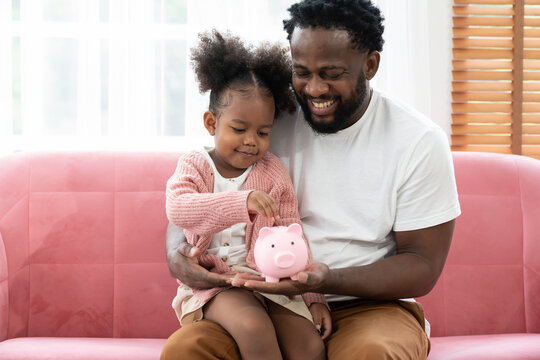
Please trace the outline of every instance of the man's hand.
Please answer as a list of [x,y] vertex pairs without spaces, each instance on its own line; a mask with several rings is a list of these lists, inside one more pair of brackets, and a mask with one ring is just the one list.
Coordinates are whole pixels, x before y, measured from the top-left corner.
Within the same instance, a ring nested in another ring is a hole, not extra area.
[[199,249],[187,243],[182,229],[170,223],[167,229],[167,237],[166,241],[167,251],[167,262],[171,276],[178,279],[184,284],[195,289],[203,289],[230,285],[230,279],[236,274],[232,273],[222,274],[213,273],[198,265],[197,258],[199,254]]
[[313,321],[323,340],[327,338],[330,334],[332,329],[332,325],[331,316],[329,311],[326,305],[319,303],[313,303],[309,306],[309,310],[313,318]]
[[313,263],[303,271],[297,274],[298,280],[294,281],[289,279],[275,283],[265,282],[263,278],[243,273],[237,274],[232,280],[231,284],[234,286],[247,288],[251,290],[255,290],[260,292],[267,293],[281,294],[290,296],[297,295],[307,292],[320,292],[321,287],[323,287],[329,276],[329,269],[327,265],[320,263]]

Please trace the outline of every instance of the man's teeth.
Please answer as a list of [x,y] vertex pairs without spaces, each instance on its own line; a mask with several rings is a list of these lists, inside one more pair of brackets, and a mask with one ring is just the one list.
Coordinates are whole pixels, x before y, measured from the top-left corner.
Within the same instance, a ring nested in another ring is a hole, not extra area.
[[329,100],[331,101],[321,102],[314,102],[312,101],[313,106],[316,108],[321,109],[326,108],[330,106],[334,103],[334,100]]

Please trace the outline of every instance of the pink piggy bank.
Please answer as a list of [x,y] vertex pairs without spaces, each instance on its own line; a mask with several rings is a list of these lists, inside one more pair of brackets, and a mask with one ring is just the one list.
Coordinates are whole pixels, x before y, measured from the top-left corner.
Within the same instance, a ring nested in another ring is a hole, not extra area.
[[305,242],[302,236],[302,229],[299,224],[293,223],[287,227],[283,226],[271,227],[263,227],[259,232],[259,236],[255,244],[254,253],[255,262],[267,282],[279,282],[280,278],[290,277],[291,279],[296,280],[296,274],[306,268],[308,261],[308,250]]

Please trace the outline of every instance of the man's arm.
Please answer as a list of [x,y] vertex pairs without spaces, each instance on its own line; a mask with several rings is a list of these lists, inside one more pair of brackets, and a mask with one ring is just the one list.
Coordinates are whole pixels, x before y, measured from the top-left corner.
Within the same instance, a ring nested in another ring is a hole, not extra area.
[[395,237],[397,249],[397,254],[368,265],[338,269],[329,269],[326,265],[318,263],[312,265],[298,276],[298,281],[285,280],[278,283],[268,283],[239,275],[233,280],[233,285],[242,286],[263,292],[276,293],[291,295],[307,292],[315,292],[331,294],[348,295],[366,299],[390,300],[422,296],[428,293],[434,286],[442,271],[449,249],[453,232],[455,220],[428,228],[412,231],[396,232]]
[[329,293],[335,293],[373,299],[389,300],[403,298],[418,297],[427,294],[433,287],[441,274],[450,246],[455,220],[428,228],[414,231],[396,232],[395,237],[397,254],[366,266],[332,270],[325,291]]
[[230,279],[233,275],[229,274],[219,274],[211,272],[198,265],[196,258],[199,253],[199,249],[191,245],[187,242],[182,228],[178,227],[169,222],[167,229],[166,242],[166,252],[167,262],[171,276],[178,279],[184,284],[195,289],[204,289],[229,285]]

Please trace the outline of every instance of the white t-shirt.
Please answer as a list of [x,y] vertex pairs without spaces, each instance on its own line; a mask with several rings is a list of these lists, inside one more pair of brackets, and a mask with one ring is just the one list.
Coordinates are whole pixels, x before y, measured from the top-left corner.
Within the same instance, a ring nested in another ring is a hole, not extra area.
[[[276,119],[272,132],[271,150],[286,166],[292,179],[298,199],[300,216],[305,234],[309,242],[314,262],[325,262],[331,268],[340,268],[370,264],[395,253],[395,243],[393,231],[405,231],[425,228],[446,222],[457,217],[460,213],[451,154],[445,133],[434,123],[418,112],[385,96],[374,90],[370,103],[365,113],[355,124],[334,134],[318,135],[308,126],[300,110],[294,117]],[[350,299],[344,296],[328,295],[328,301]]]
[[[229,266],[246,264],[247,252],[245,242],[245,235],[246,223],[238,223],[213,235],[208,249],[208,253],[219,257]],[[222,192],[237,191],[241,190],[249,173],[253,167],[253,165],[244,171],[240,176],[233,178],[224,178],[217,170],[213,161],[208,153],[209,148],[200,151],[204,156],[212,168],[214,173],[214,193]]]

